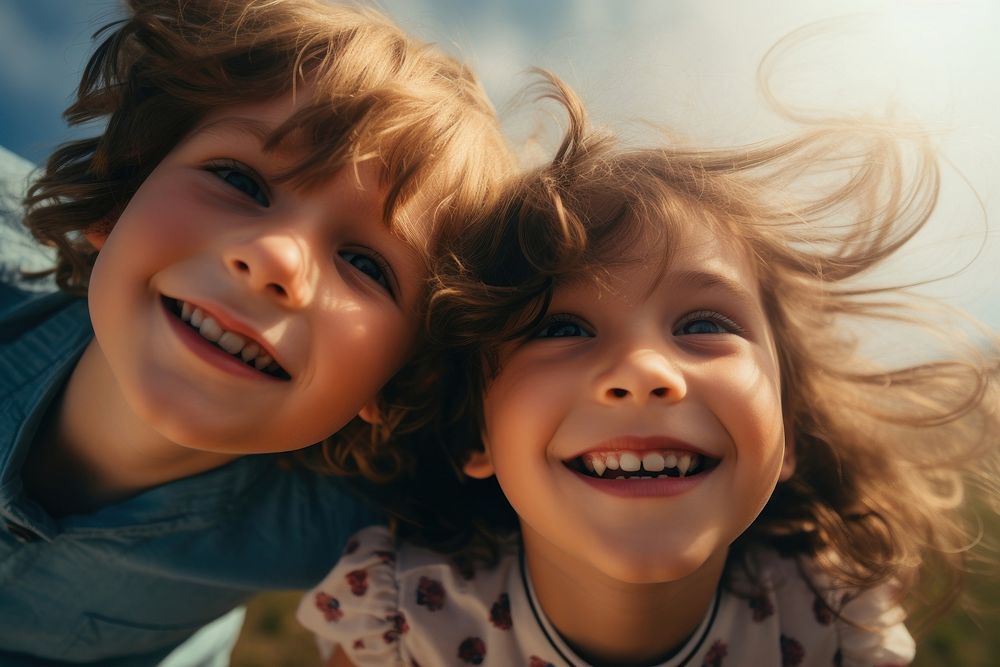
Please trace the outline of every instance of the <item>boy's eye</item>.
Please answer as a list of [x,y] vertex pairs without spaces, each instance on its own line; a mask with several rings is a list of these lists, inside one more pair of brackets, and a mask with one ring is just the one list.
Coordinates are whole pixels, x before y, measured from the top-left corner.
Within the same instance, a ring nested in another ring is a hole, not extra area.
[[593,334],[581,323],[571,319],[560,319],[551,321],[545,325],[534,334],[534,338],[555,338],[578,337],[593,337]]
[[384,260],[376,256],[371,256],[352,251],[340,251],[340,256],[346,261],[359,271],[391,293],[391,289],[388,277],[388,269],[385,267]]
[[686,316],[674,331],[674,335],[722,334],[729,333],[739,333],[743,330],[735,322],[721,314],[713,311],[699,311]]
[[211,168],[211,171],[220,178],[230,185],[253,199],[262,206],[266,207],[269,206],[269,201],[263,189],[256,178],[248,170],[235,165]]

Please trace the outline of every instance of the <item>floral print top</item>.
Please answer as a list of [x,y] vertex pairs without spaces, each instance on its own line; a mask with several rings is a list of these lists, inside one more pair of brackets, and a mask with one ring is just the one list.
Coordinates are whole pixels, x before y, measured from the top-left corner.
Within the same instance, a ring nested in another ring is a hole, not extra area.
[[[558,635],[540,608],[518,552],[510,553],[495,567],[466,577],[444,555],[396,542],[383,526],[361,530],[348,544],[343,557],[322,583],[303,597],[298,610],[298,620],[317,635],[322,646],[340,645],[357,666],[437,667],[477,665],[504,667],[589,667]],[[815,585],[810,586],[797,562],[764,550],[753,555],[761,587],[751,596],[720,590],[696,632],[675,655],[657,667],[892,667],[910,664],[914,654],[914,643],[902,622],[903,613],[891,600],[890,589],[883,587],[853,593],[822,589],[820,577],[809,575]],[[840,606],[840,618],[831,610]]]

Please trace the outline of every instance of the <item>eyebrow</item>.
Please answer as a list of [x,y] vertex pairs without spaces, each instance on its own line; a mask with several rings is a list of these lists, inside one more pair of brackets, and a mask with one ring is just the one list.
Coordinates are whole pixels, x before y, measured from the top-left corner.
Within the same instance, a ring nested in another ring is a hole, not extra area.
[[239,116],[225,116],[199,126],[196,130],[197,133],[218,129],[228,130],[231,129],[255,136],[263,144],[268,139],[275,128],[269,124],[251,117]]
[[701,289],[710,289],[721,290],[736,299],[757,307],[758,300],[754,293],[749,290],[740,283],[718,273],[693,270],[687,270],[668,274],[666,278],[672,282],[688,285]]
[[[262,151],[271,138],[277,126],[253,117],[243,116],[225,116],[199,126],[192,134],[199,134],[215,130],[227,132],[233,131],[252,136],[256,138]],[[271,154],[293,156],[298,150],[294,141],[289,144],[287,135],[282,141],[268,149]]]

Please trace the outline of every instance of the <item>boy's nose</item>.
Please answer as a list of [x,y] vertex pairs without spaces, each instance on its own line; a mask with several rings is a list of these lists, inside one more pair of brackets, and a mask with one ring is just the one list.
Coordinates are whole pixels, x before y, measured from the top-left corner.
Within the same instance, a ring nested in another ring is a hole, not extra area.
[[291,235],[273,234],[258,237],[229,247],[225,252],[224,260],[230,273],[256,291],[265,293],[283,304],[294,307],[300,306],[308,302],[312,295],[312,282],[309,272],[308,250],[303,241]]
[[649,402],[673,403],[682,399],[686,394],[686,384],[682,371],[661,351],[646,348],[630,351],[618,359],[599,377],[595,387],[597,401],[607,404],[622,404],[632,402],[642,404]]

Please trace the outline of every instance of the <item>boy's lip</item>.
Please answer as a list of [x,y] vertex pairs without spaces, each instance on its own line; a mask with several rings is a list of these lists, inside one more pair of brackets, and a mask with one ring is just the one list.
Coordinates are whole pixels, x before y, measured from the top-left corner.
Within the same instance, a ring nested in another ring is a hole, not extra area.
[[660,435],[652,436],[626,435],[608,439],[589,446],[564,459],[566,461],[570,461],[592,453],[628,451],[639,452],[654,450],[666,450],[683,451],[701,455],[707,458],[721,458],[705,450],[678,439],[672,437]]
[[207,305],[203,302],[162,294],[162,298],[179,303],[186,303],[203,311],[206,316],[211,318],[223,329],[238,335],[259,346],[263,352],[270,356],[282,369],[289,369],[284,359],[276,353],[275,349],[263,339],[262,335],[226,311],[222,307],[215,304]]

